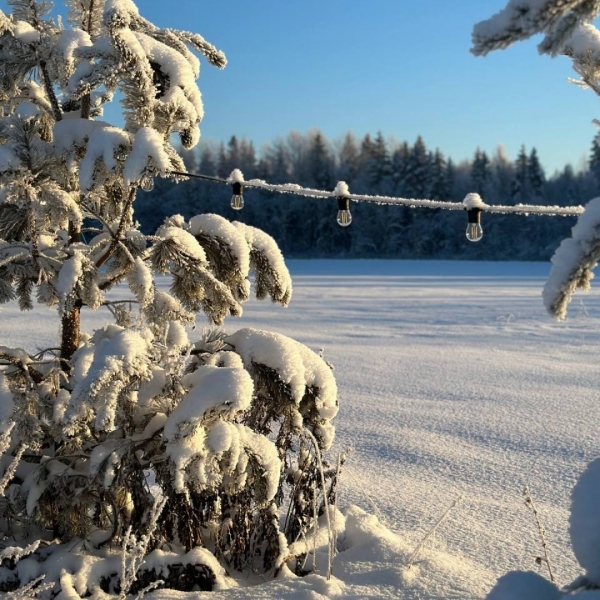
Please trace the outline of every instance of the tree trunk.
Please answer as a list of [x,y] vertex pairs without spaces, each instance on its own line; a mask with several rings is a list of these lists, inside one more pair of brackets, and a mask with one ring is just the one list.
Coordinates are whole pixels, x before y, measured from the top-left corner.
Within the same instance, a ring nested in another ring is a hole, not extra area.
[[79,345],[80,333],[80,315],[81,305],[77,304],[73,310],[64,314],[62,318],[61,353],[62,370],[66,371],[71,371],[70,361],[74,353],[77,349]]
[[[80,315],[82,303],[81,300],[77,300],[74,305],[73,310],[64,313],[62,318],[61,341],[61,349],[60,353],[61,359],[61,366],[64,371],[70,372],[71,368],[70,361],[80,342]],[[70,244],[81,242],[81,233],[80,228],[72,223],[70,223],[69,230]]]
[[[81,301],[77,301],[72,311],[64,314],[62,318],[61,343],[61,357],[62,369],[65,371],[70,371],[70,361],[74,353],[78,349],[80,338],[80,314],[82,305]],[[90,94],[85,94],[81,101],[81,118],[88,119],[90,118],[91,101]],[[81,230],[72,223],[69,223],[69,244],[81,242]]]

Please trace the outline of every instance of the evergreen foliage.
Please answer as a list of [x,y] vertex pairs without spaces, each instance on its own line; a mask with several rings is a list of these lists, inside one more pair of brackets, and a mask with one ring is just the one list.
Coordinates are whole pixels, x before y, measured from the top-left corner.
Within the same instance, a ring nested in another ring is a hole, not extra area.
[[[159,28],[143,18],[132,0],[68,0],[70,28],[64,29],[43,0],[11,0],[12,15],[0,14],[0,302],[17,301],[24,312],[36,302],[53,307],[62,326],[57,346],[32,355],[23,349],[0,346],[0,549],[0,592],[37,593],[73,599],[100,592],[124,595],[163,585],[187,591],[222,586],[227,569],[273,575],[288,567],[301,572],[304,556],[289,557],[287,546],[314,526],[314,505],[321,513],[335,496],[335,472],[318,461],[333,440],[338,391],[329,366],[307,347],[281,335],[246,328],[231,334],[216,328],[229,316],[239,316],[251,292],[249,274],[254,271],[255,295],[286,306],[292,293],[290,277],[276,242],[261,230],[211,214],[164,215],[157,209],[163,194],[174,193],[166,180],[184,168],[217,170],[256,162],[252,145],[234,138],[216,154],[185,152],[197,143],[203,110],[198,88],[199,54],[216,67],[225,67],[226,57],[198,34]],[[143,235],[134,216],[139,189],[150,189],[156,177],[156,189],[142,201],[153,210],[152,235]],[[80,310],[106,310],[112,321],[90,335],[80,331]],[[120,90],[126,123],[122,129],[100,120],[104,106]],[[320,184],[329,184],[330,157],[323,138],[313,138],[322,159],[310,172]],[[194,341],[188,337],[197,312],[205,315],[207,328]],[[174,188],[186,203],[196,196],[190,181]],[[109,292],[119,283],[130,293],[127,300],[112,300]],[[157,288],[156,276],[166,276],[172,283],[168,294]],[[173,133],[179,136],[181,155],[172,145]]]

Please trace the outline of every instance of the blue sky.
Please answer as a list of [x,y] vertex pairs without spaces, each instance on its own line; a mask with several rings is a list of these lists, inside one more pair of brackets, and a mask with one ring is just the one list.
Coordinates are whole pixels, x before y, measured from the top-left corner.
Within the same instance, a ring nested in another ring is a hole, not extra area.
[[227,53],[229,64],[223,72],[205,64],[199,79],[207,113],[201,127],[204,139],[226,140],[233,134],[253,140],[258,146],[292,130],[320,129],[332,140],[351,130],[360,135],[379,132],[412,142],[420,133],[429,147],[439,147],[456,161],[471,156],[477,146],[491,153],[500,142],[514,158],[521,144],[537,147],[541,160],[551,172],[569,162],[578,167],[588,152],[596,130],[590,120],[600,116],[600,100],[590,91],[583,91],[565,81],[574,74],[568,59],[539,56],[533,40],[479,59],[469,53],[472,24],[503,8],[506,0],[421,0],[259,0],[137,0],[141,13],[157,24],[196,31]]

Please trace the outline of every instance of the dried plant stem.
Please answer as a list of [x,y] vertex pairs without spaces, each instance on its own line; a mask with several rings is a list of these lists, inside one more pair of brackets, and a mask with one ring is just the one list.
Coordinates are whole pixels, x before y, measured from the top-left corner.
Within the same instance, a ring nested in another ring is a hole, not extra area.
[[387,522],[385,517],[379,508],[360,482],[354,475],[351,470],[347,468],[345,472],[348,473],[354,482],[359,488],[375,512],[378,518],[381,523],[387,526]]
[[323,494],[323,499],[327,525],[328,533],[328,561],[327,580],[331,579],[332,567],[332,558],[331,554],[332,548],[332,529],[330,519],[329,507],[325,480],[324,471],[320,449],[317,440],[313,434],[308,429],[304,431],[312,441],[315,451]]
[[140,567],[146,555],[148,545],[157,526],[158,519],[162,513],[166,503],[166,497],[156,498],[151,510],[147,525],[147,532],[138,539],[133,535],[131,525],[128,529],[123,539],[121,557],[121,591],[119,596],[119,600],[126,600],[129,591],[135,580]]
[[[332,505],[334,508],[334,517],[332,529],[332,534],[331,547],[330,552],[333,559],[337,554],[337,534],[336,513],[337,493],[334,497],[334,504]],[[339,481],[340,476],[342,461],[342,453],[338,453],[338,458],[335,479],[336,485]]]
[[313,517],[314,522],[312,539],[313,545],[313,556],[312,561],[313,573],[317,572],[316,558],[317,546],[317,538],[319,529],[318,526],[317,494],[316,481],[313,481],[312,488],[312,495]]
[[419,553],[422,549],[425,544],[435,533],[439,527],[448,516],[453,509],[462,501],[464,495],[460,494],[454,501],[446,510],[432,527],[421,541],[412,554],[409,559],[407,563],[407,568],[410,569],[414,561]]
[[549,559],[548,550],[545,533],[545,529],[540,518],[539,512],[531,494],[529,487],[526,484],[522,492],[525,504],[530,509],[531,509],[534,515],[543,552],[543,557],[538,557],[537,560],[538,564],[545,563],[548,570],[550,580],[552,583],[556,583],[556,579],[552,569],[551,563]]

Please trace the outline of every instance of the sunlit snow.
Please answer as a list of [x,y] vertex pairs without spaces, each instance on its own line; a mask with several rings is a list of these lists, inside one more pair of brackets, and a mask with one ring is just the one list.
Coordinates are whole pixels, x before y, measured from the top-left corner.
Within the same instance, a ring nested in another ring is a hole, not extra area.
[[[243,327],[267,328],[302,341],[334,365],[340,401],[333,452],[353,447],[340,481],[339,504],[347,519],[333,568],[334,580],[325,581],[326,560],[320,555],[320,573],[301,579],[283,579],[252,589],[251,598],[388,598],[419,599],[484,598],[499,577],[512,569],[537,570],[535,559],[540,553],[536,525],[520,494],[524,483],[529,485],[546,528],[550,557],[560,585],[568,583],[581,573],[571,550],[568,535],[571,490],[588,463],[598,457],[598,382],[597,349],[600,342],[600,295],[596,292],[576,295],[565,323],[549,319],[540,295],[550,264],[390,261],[288,261],[294,282],[294,297],[288,309],[252,300],[246,304],[243,319],[229,319],[224,327],[229,333]],[[56,346],[56,310],[36,307],[35,318],[19,313],[15,305],[1,305],[2,344],[32,349]],[[464,497],[420,553],[410,570],[405,562],[438,518],[461,492]],[[250,592],[242,587],[201,596],[212,598],[248,598]],[[102,310],[83,316],[88,331],[110,319]],[[153,598],[185,598],[183,592],[155,592]],[[159,288],[169,283],[160,278]],[[190,330],[191,341],[199,334]]]

